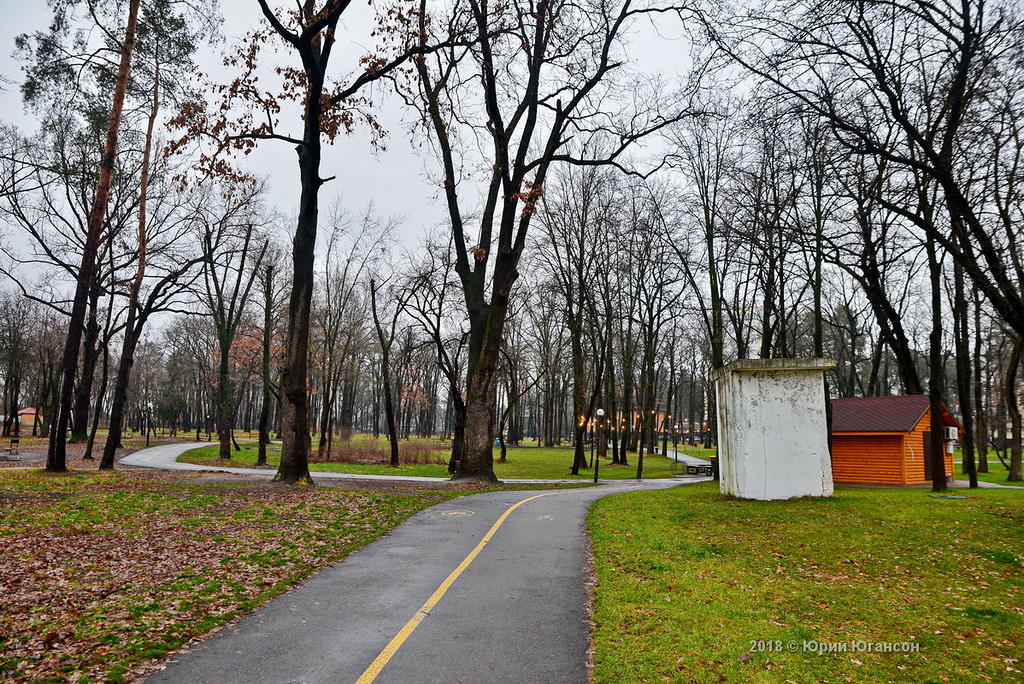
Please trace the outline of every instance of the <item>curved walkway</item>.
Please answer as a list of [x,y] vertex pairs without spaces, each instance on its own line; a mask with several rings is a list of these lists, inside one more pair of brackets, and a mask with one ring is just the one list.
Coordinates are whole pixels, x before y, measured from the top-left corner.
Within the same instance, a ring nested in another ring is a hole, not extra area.
[[[273,477],[275,471],[270,469],[212,466],[178,462],[177,459],[185,452],[202,447],[216,445],[215,441],[170,444],[146,449],[131,454],[122,458],[119,463],[126,466],[142,467],[168,470],[225,472],[235,474],[268,478]],[[310,471],[314,479],[337,479],[421,482],[448,482],[450,478],[438,477],[361,474],[323,471]],[[585,482],[578,479],[552,480],[507,478],[502,481],[508,484],[527,485],[573,483]],[[708,465],[707,461],[679,453],[678,458],[680,462],[697,465]],[[646,479],[642,482],[657,484],[676,483],[675,479]],[[608,482],[638,482],[635,480],[612,480]],[[687,483],[695,478],[686,478]]]
[[588,625],[586,619],[588,559],[584,530],[587,509],[593,501],[608,494],[653,485],[627,484],[541,492],[493,492],[455,499],[419,513],[383,537],[177,657],[166,669],[150,676],[148,682],[241,684],[300,682],[307,683],[433,683],[506,684],[510,682],[580,684],[587,682]]
[[[420,512],[384,536],[207,639],[178,654],[166,668],[151,675],[147,681],[188,684],[341,683],[536,683],[583,684],[588,681],[587,583],[589,576],[585,521],[590,504],[603,496],[628,490],[663,488],[681,485],[681,480],[632,481],[565,490],[491,492],[458,498]],[[154,447],[121,459],[124,465],[193,471],[210,470],[269,477],[274,471],[203,466],[175,462],[180,454],[202,443]],[[440,478],[389,478],[317,472],[316,477],[334,477],[444,481]]]
[[[158,447],[153,447],[136,452],[122,458],[119,463],[126,466],[153,468],[166,470],[223,472],[256,477],[272,478],[276,471],[272,469],[214,466],[178,462],[177,460],[183,453],[197,448],[216,445],[216,442],[194,442],[163,445]],[[312,471],[313,478],[340,479],[354,479],[443,482],[448,478],[432,477],[390,476],[338,473],[323,471]]]

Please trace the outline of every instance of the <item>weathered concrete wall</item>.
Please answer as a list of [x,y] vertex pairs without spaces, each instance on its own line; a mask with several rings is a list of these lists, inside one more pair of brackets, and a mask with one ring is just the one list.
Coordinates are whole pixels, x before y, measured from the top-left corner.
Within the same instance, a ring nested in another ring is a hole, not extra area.
[[805,496],[831,496],[833,492],[831,465],[828,449],[823,372],[835,365],[831,359],[759,359],[735,361],[715,373],[718,410],[718,451],[722,493],[750,499],[773,500]]

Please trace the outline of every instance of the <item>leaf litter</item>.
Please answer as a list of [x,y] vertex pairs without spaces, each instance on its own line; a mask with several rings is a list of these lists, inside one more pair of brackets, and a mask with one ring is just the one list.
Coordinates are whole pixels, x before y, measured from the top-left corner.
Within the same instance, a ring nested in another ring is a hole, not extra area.
[[158,661],[193,639],[252,609],[314,572],[368,543],[415,512],[451,495],[381,484],[384,491],[353,491],[335,487],[293,488],[247,483],[240,479],[123,470],[115,473],[79,473],[63,477],[47,477],[38,471],[0,472],[0,679],[7,681],[131,681],[159,666]]

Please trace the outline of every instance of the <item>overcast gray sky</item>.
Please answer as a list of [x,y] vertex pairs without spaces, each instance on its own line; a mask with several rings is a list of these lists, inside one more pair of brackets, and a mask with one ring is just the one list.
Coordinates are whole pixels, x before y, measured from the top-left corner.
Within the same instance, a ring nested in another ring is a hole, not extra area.
[[[396,214],[405,217],[399,236],[406,247],[413,248],[426,229],[446,220],[443,199],[429,176],[438,177],[436,160],[428,155],[417,155],[404,121],[411,115],[393,99],[383,101],[377,109],[379,118],[389,132],[385,152],[375,152],[364,129],[338,140],[325,149],[322,170],[323,177],[337,176],[321,192],[322,208],[340,193],[347,208],[357,213],[372,200],[379,213],[386,216]],[[52,15],[46,0],[0,0],[3,21],[0,25],[0,74],[6,81],[0,100],[0,119],[30,132],[38,125],[32,116],[24,112],[17,86],[21,77],[18,62],[12,58],[15,35],[45,29]],[[292,145],[277,141],[262,141],[257,151],[244,159],[246,168],[269,179],[270,192],[269,203],[287,217],[296,215],[299,189],[296,158]],[[680,39],[681,30],[673,20],[656,31],[642,27],[634,34],[628,55],[638,72],[661,71],[670,81],[678,78],[688,65],[686,42]],[[204,71],[229,79],[221,66],[221,52],[239,44],[238,38],[263,19],[255,0],[222,0],[224,43],[214,48],[205,45],[197,60]],[[330,70],[335,76],[351,70],[370,43],[371,10],[366,0],[359,0],[347,11]],[[298,134],[299,118],[283,116],[284,132]]]
[[[383,215],[399,214],[406,217],[400,235],[410,247],[427,227],[434,225],[445,216],[434,187],[427,179],[427,171],[434,162],[431,158],[416,156],[403,122],[408,113],[393,102],[384,102],[379,109],[381,119],[389,130],[386,152],[373,152],[368,134],[361,130],[350,136],[338,138],[334,145],[325,149],[322,172],[323,177],[337,176],[336,180],[325,185],[321,195],[323,206],[340,193],[349,208],[358,213],[371,199]],[[25,131],[34,130],[39,124],[32,115],[24,111],[18,88],[21,78],[19,63],[12,57],[15,37],[20,34],[45,29],[53,15],[44,0],[0,0],[0,13],[5,19],[0,25],[0,75],[5,81],[0,99],[0,120],[17,125]],[[287,216],[294,216],[297,209],[299,187],[295,152],[290,144],[277,141],[263,141],[258,150],[243,160],[244,165],[252,171],[269,179],[270,203]],[[213,49],[205,45],[198,61],[202,69],[213,74],[221,63],[220,49],[230,50],[240,37],[263,17],[255,0],[222,0],[225,43]],[[365,51],[359,46],[369,41],[370,12],[366,2],[355,2],[346,17],[346,30],[340,41],[332,62],[334,74],[349,70]],[[297,118],[292,126],[286,126],[293,133],[299,131]]]

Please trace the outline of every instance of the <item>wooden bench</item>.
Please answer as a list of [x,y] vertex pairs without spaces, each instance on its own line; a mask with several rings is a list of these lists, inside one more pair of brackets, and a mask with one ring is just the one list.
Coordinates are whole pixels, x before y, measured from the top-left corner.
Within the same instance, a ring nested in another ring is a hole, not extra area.
[[[2,449],[0,449],[0,460],[7,461],[19,461],[21,460],[19,456],[15,456],[19,451],[20,438],[10,438],[10,446]],[[5,452],[9,453],[11,455],[5,455]]]
[[710,457],[708,465],[696,465],[686,464],[685,469],[685,475],[699,475],[713,477],[716,481],[718,478],[718,466],[717,457]]

